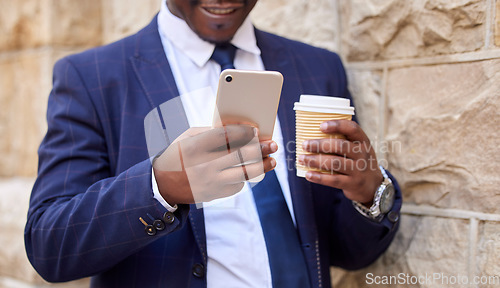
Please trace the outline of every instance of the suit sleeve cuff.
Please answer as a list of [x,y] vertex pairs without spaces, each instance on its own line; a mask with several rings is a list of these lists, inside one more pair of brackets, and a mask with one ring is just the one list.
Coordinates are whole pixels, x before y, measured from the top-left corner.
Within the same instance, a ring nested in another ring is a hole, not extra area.
[[160,193],[159,191],[154,172],[152,167],[152,174],[151,172],[152,178],[152,186],[153,194],[154,198],[160,202],[168,211],[173,213],[178,209],[178,205],[171,206],[163,197]]
[[[401,192],[399,187],[395,181],[394,177],[387,172],[381,165],[380,169],[385,179],[386,178],[390,178],[394,187],[395,191],[393,207],[392,206],[391,210],[382,215],[378,219],[371,216],[370,208],[364,206],[360,203],[355,201],[351,201],[355,209],[359,214],[373,222],[378,223],[384,224],[387,228],[391,229],[395,223],[399,221],[399,213],[401,205]],[[374,193],[378,193],[378,190]]]

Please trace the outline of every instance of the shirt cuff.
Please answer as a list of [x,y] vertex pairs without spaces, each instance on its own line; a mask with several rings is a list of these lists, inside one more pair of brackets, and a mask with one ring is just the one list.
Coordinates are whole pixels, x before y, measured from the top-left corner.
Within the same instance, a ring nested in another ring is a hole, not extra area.
[[176,204],[172,207],[162,196],[159,191],[159,189],[156,180],[153,168],[152,169],[152,186],[153,194],[154,198],[160,202],[168,211],[173,213],[178,209],[178,205]]

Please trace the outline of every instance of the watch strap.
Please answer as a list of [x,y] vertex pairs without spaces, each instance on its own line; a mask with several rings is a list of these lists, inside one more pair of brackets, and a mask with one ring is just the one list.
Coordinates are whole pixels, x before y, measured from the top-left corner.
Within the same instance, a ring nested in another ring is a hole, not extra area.
[[392,183],[385,170],[382,166],[379,166],[381,172],[384,178],[383,182],[382,183],[377,189],[375,192],[374,197],[374,201],[372,207],[369,208],[365,206],[359,202],[355,201],[352,201],[353,207],[362,215],[371,220],[373,220],[377,222],[380,222],[383,218],[385,214],[383,214],[373,215],[372,211],[375,205],[380,205],[381,188],[386,186],[388,181]]

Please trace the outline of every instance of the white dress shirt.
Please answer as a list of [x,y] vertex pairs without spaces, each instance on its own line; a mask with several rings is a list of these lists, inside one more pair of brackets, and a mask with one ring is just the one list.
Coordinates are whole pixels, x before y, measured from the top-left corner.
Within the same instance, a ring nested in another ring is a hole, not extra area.
[[[272,282],[265,241],[250,185],[246,184],[242,190],[233,196],[203,204],[208,256],[207,271],[208,287],[272,287]],[[164,49],[177,85],[190,127],[202,127],[211,126],[215,103],[215,97],[221,67],[213,61],[209,61],[214,49],[215,45],[202,40],[195,34],[183,20],[173,15],[166,6],[166,1],[162,1],[162,5],[158,17],[159,32]],[[256,43],[254,28],[248,17],[235,35],[231,43],[238,48],[234,62],[236,69],[255,70],[264,70],[259,48]],[[279,149],[273,156],[277,161],[276,174],[294,222],[295,222],[286,165],[282,134],[278,118],[274,131],[273,139],[278,145]],[[170,211],[176,210],[163,199],[158,190],[153,172],[153,195]]]

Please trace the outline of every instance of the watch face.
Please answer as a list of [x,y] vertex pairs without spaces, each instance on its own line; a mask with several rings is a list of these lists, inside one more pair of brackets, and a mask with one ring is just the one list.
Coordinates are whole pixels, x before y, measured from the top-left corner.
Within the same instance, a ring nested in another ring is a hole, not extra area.
[[387,185],[385,190],[382,194],[380,201],[380,209],[381,213],[387,213],[392,208],[394,201],[395,195],[395,191],[394,187],[392,183]]

